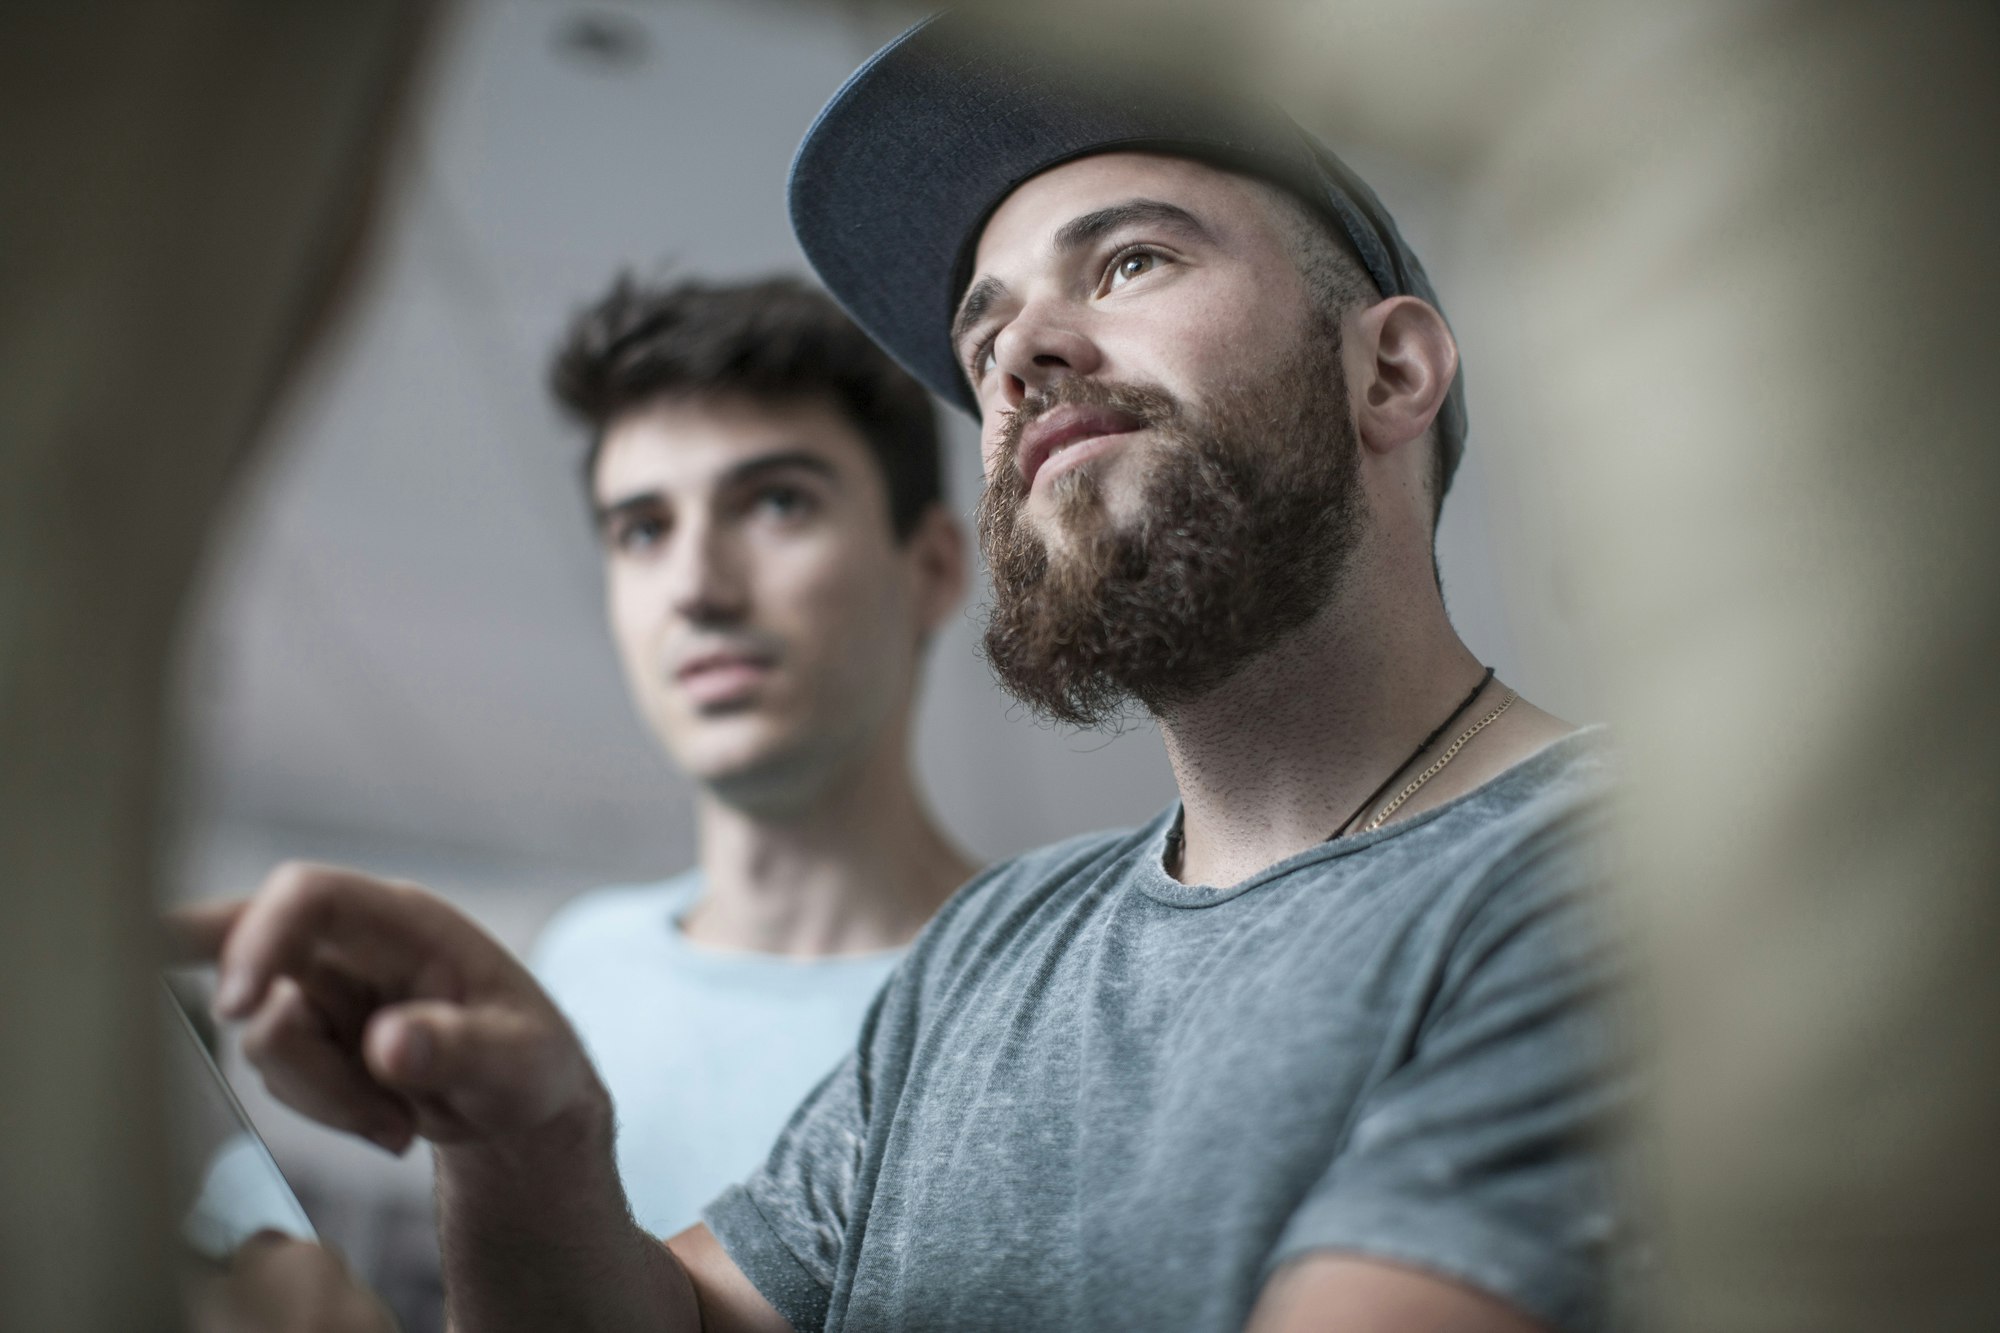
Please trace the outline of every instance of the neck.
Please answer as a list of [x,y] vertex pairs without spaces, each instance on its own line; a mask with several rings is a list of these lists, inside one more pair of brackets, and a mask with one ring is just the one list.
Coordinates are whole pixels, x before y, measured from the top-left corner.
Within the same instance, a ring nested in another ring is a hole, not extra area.
[[859,761],[827,774],[810,799],[775,809],[732,804],[706,788],[698,799],[697,822],[705,895],[683,924],[690,939],[702,946],[807,957],[870,952],[904,945],[974,868],[937,826],[918,793],[909,770],[903,724]]
[[1162,710],[1159,720],[1183,801],[1184,821],[1179,877],[1187,883],[1228,885],[1324,840],[1460,701],[1478,678],[1482,667],[1450,627],[1437,591],[1426,576],[1423,596],[1411,596],[1407,580],[1372,579],[1356,569],[1348,587],[1310,622],[1206,696]]

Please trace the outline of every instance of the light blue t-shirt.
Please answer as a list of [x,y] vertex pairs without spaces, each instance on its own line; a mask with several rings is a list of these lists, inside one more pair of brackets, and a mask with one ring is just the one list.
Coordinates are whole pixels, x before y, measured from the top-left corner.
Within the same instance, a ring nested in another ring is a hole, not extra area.
[[794,1108],[853,1047],[862,1016],[901,956],[901,950],[806,960],[702,948],[689,942],[678,923],[703,893],[700,873],[691,871],[657,885],[600,889],[584,894],[557,912],[532,951],[532,969],[575,1027],[612,1096],[617,1119],[617,1160],[634,1216],[646,1230],[665,1237],[694,1223],[705,1204],[760,1165]]

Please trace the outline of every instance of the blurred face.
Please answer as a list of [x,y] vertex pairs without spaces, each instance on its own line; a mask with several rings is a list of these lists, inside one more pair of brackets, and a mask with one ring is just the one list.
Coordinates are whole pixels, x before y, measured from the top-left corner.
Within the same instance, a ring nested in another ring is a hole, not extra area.
[[919,558],[920,540],[899,547],[891,531],[885,482],[862,437],[831,407],[818,404],[776,406],[725,399],[664,401],[615,419],[605,436],[593,480],[606,568],[609,620],[631,689],[657,735],[682,768],[727,799],[756,804],[801,802],[879,743],[886,729],[902,721],[911,698],[922,639],[938,617],[936,591]]
[[1191,161],[1144,154],[1107,154],[1067,164],[1029,180],[1004,201],[983,231],[953,337],[982,408],[985,487],[980,531],[995,587],[986,651],[1006,686],[1043,713],[1082,725],[1102,721],[1131,697],[1157,712],[1216,687],[1248,660],[1312,617],[1331,598],[1362,528],[1358,442],[1347,398],[1338,321],[1313,302],[1268,187]]

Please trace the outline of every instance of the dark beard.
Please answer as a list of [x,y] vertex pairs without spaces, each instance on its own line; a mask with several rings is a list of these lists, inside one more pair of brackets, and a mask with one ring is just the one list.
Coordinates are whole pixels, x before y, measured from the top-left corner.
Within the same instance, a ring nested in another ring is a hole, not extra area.
[[[984,642],[986,658],[1009,692],[1048,718],[1086,728],[1117,719],[1131,700],[1158,716],[1208,693],[1317,614],[1332,599],[1361,531],[1363,512],[1357,486],[1359,445],[1349,416],[1337,322],[1315,314],[1295,355],[1261,380],[1233,386],[1197,415],[1161,389],[1066,378],[1026,400],[1008,427],[1003,456],[980,500],[977,524],[994,591]],[[1020,520],[1028,489],[1013,461],[1020,432],[1036,418],[1066,403],[1106,406],[1142,419],[1155,435],[1138,519],[1123,530],[1112,525],[1089,473],[1081,469],[1055,479],[1057,550]]]

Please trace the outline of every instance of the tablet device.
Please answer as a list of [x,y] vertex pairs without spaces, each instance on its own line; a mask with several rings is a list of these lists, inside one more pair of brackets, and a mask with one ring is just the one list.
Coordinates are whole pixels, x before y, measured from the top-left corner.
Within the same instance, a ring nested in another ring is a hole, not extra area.
[[317,1232],[216,1063],[200,1029],[172,986],[162,977],[161,998],[170,1103],[176,1199],[184,1239],[196,1252],[223,1262],[249,1237],[265,1229],[316,1242]]

